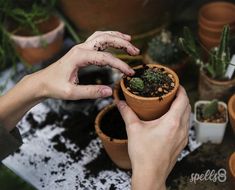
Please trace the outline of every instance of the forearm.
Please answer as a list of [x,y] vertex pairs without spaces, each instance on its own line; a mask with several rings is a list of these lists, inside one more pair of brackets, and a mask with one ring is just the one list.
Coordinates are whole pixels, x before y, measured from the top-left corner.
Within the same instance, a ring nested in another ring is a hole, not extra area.
[[11,131],[16,125],[25,113],[38,103],[44,99],[42,90],[42,86],[41,82],[37,79],[36,74],[32,74],[25,77],[13,88],[8,92],[4,95],[0,97],[0,120],[1,122],[7,130],[7,131]]
[[133,169],[132,182],[132,190],[143,190],[141,189],[149,190],[164,190],[166,189],[165,182],[164,174],[161,174],[161,172],[156,170],[151,169],[153,168],[143,167],[141,166]]

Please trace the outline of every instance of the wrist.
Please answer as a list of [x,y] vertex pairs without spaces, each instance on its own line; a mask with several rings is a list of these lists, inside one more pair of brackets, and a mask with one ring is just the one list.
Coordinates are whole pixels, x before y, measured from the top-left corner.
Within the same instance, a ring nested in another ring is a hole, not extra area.
[[147,189],[156,190],[164,190],[166,189],[165,182],[166,178],[166,174],[162,171],[159,169],[148,166],[140,165],[142,166],[137,167],[133,167],[132,184],[132,188],[133,190],[144,189],[149,190]]

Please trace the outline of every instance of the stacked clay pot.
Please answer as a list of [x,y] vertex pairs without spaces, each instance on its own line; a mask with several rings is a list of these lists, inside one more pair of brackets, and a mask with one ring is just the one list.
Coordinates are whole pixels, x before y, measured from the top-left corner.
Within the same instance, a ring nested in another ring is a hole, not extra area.
[[213,3],[208,3],[201,7],[199,14],[198,25],[199,23],[199,37],[202,44],[208,50],[219,45],[220,41],[220,37],[222,32],[225,25],[229,25],[230,27],[231,34],[235,34],[235,5],[234,3],[224,2],[211,2]]

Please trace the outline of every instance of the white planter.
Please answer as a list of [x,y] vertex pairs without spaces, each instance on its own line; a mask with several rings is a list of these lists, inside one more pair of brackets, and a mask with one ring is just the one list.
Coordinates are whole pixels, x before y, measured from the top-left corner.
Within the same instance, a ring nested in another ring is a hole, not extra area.
[[217,144],[219,144],[222,142],[227,124],[228,122],[227,105],[223,102],[220,101],[219,104],[224,106],[226,110],[226,122],[222,123],[211,123],[201,122],[197,120],[197,118],[196,111],[198,106],[202,104],[208,103],[211,101],[198,101],[195,103],[194,110],[194,117],[196,133],[196,141],[204,143],[209,142]]

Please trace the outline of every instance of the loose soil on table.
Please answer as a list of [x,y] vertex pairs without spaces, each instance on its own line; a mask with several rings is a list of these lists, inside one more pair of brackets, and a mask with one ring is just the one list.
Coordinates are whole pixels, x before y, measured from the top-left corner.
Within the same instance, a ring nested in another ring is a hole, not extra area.
[[[135,75],[131,77],[127,76],[124,79],[124,83],[128,90],[133,94],[145,97],[161,97],[167,94],[174,89],[175,83],[172,75],[166,72],[167,71],[163,68],[153,67],[155,68],[150,68],[146,65],[143,65],[143,68],[136,69],[135,71]],[[135,77],[137,77],[142,79],[144,83],[144,87],[145,86],[143,91],[136,91],[130,88],[130,80]],[[146,70],[148,69],[154,72],[158,73],[159,76],[157,82],[148,82],[144,76],[144,71]]]
[[201,122],[212,123],[222,123],[226,122],[226,110],[224,106],[220,104],[218,104],[218,109],[217,113],[213,116],[209,118],[204,118],[202,112],[203,108],[205,105],[206,104],[202,104],[198,106],[196,111],[197,116],[197,120]]
[[113,109],[106,113],[104,117],[101,120],[100,127],[103,133],[110,137],[110,140],[115,139],[127,139],[127,135],[126,131],[125,124],[120,114],[120,113],[116,107],[113,108]]

